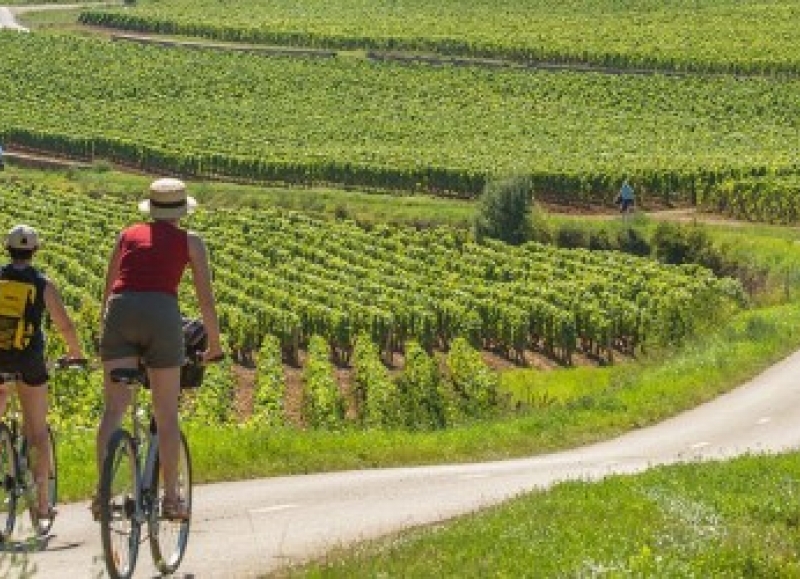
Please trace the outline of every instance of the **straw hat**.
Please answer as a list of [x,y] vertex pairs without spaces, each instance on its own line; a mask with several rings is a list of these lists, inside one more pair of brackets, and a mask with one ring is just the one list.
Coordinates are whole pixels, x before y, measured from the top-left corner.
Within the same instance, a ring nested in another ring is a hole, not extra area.
[[6,236],[5,245],[6,249],[27,250],[33,250],[39,248],[39,241],[37,232],[31,227],[27,225],[21,224],[12,228]]
[[195,210],[197,203],[193,197],[187,196],[185,183],[181,179],[171,178],[161,178],[152,182],[149,188],[149,198],[138,203],[140,211],[147,213],[154,219],[175,219],[191,213]]

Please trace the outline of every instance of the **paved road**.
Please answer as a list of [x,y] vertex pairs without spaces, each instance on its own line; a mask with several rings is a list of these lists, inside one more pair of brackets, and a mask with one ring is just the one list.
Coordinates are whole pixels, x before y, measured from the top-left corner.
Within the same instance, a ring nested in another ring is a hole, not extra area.
[[[738,389],[680,416],[599,444],[544,456],[477,464],[457,464],[415,468],[400,468],[282,477],[253,481],[208,485],[197,488],[193,532],[180,577],[224,579],[255,577],[287,562],[319,554],[336,545],[385,534],[403,528],[437,521],[493,504],[527,490],[546,487],[558,481],[577,478],[593,480],[611,473],[635,473],[654,465],[690,460],[727,458],[749,452],[775,452],[800,446],[800,351]],[[63,506],[46,549],[30,555],[41,577],[90,577],[102,572],[98,528],[91,522],[86,503]],[[146,546],[142,548],[136,577],[152,577],[154,573]]]

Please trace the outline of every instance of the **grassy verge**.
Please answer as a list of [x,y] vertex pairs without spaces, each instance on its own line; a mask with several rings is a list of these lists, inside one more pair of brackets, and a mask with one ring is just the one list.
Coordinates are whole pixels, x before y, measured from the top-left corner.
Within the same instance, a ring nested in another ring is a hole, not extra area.
[[659,467],[637,476],[613,476],[595,484],[583,482],[563,482],[547,492],[535,492],[477,515],[466,516],[446,526],[417,529],[392,538],[362,545],[347,553],[329,554],[322,562],[292,571],[281,571],[279,576],[340,577],[687,577],[800,577],[800,543],[796,535],[800,514],[800,462],[796,453],[772,457],[747,456],[729,461]]
[[[273,206],[320,215],[346,217],[365,223],[393,223],[425,226],[438,224],[465,227],[471,223],[475,208],[474,202],[419,195],[406,195],[325,188],[299,188],[273,187],[209,181],[189,182],[191,193],[201,203],[210,207],[228,207],[255,208]],[[55,189],[69,188],[85,194],[110,193],[135,200],[142,198],[153,176],[114,170],[102,162],[91,169],[73,169],[42,171],[11,163],[0,179],[32,179],[50,185]]]

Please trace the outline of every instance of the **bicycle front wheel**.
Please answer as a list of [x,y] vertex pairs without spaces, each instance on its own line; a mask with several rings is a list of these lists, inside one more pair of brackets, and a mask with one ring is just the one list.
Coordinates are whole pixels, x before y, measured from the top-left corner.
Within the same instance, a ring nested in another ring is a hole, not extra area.
[[105,562],[109,576],[113,579],[128,579],[133,573],[138,553],[141,529],[138,482],[140,478],[138,462],[132,437],[125,431],[117,430],[110,440],[101,475],[99,492],[101,536]]
[[0,528],[1,540],[5,540],[10,537],[13,532],[18,504],[17,479],[17,468],[18,462],[10,430],[5,424],[0,424]]
[[[57,503],[57,462],[55,440],[53,431],[48,424],[48,446],[47,450],[50,460],[50,465],[47,483],[48,505],[51,511],[54,510]],[[38,508],[38,490],[35,485],[35,483],[31,480],[30,496],[28,497],[30,517],[35,531],[41,536],[46,536],[52,528],[54,520],[53,517],[41,517]],[[24,441],[23,450],[28,468],[32,469],[34,465],[30,451],[30,447],[26,441]]]
[[156,459],[152,479],[148,484],[153,500],[153,507],[150,513],[149,521],[150,543],[153,560],[158,570],[164,574],[170,574],[175,572],[180,564],[185,552],[188,543],[192,502],[192,478],[191,459],[187,442],[182,432],[177,474],[177,490],[178,496],[184,503],[189,514],[187,518],[179,520],[164,518],[161,508],[165,494],[165,485],[160,466],[160,458],[156,448]]

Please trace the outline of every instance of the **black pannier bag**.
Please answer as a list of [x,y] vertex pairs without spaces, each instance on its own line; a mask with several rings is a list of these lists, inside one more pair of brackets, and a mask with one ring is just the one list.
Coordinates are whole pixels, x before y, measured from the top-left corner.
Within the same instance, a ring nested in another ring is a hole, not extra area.
[[207,349],[207,334],[204,326],[201,320],[188,318],[183,317],[183,328],[186,362],[181,370],[181,388],[188,389],[192,389],[200,387],[203,381],[205,371],[205,367],[199,359],[200,355]]

